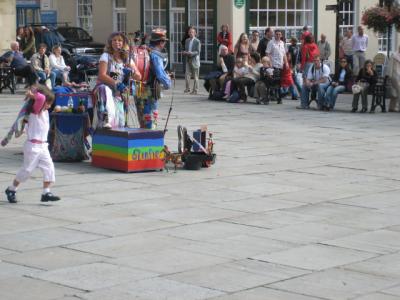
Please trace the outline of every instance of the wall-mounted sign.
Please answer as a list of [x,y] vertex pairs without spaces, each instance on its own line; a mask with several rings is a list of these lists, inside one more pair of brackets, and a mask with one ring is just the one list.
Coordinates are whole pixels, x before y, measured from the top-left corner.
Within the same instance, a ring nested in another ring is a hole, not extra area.
[[236,8],[240,9],[244,6],[245,2],[245,0],[234,0],[234,4]]
[[58,23],[57,22],[57,11],[53,10],[44,10],[46,11],[41,11],[41,23],[54,24]]

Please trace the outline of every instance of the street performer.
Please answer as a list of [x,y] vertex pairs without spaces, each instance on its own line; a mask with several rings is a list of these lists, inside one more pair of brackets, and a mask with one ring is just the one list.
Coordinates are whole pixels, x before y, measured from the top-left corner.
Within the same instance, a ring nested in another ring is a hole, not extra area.
[[[143,76],[143,81],[136,83],[136,104],[138,119],[141,128],[156,129],[158,121],[158,101],[161,97],[161,89],[171,89],[171,78],[164,68],[164,62],[167,57],[167,53],[163,52],[164,49],[168,40],[166,36],[166,31],[163,29],[154,29],[151,34],[150,41],[150,46],[148,50],[150,54],[150,64],[144,64],[137,62],[139,69]],[[138,60],[141,57],[136,56]]]
[[126,99],[124,99],[124,94],[129,91],[130,79],[132,75],[134,80],[141,80],[141,75],[134,62],[129,56],[129,47],[127,37],[121,32],[113,32],[108,39],[105,51],[100,58],[99,66],[98,81],[94,93],[96,100],[94,119],[95,127],[102,127],[108,129],[121,127],[125,127],[125,121]]

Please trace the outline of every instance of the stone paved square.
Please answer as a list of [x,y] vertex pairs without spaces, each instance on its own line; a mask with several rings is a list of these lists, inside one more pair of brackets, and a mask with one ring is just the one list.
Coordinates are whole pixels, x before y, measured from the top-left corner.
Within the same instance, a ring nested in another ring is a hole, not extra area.
[[[336,112],[302,111],[294,109],[298,102],[286,99],[283,104],[256,105],[253,98],[247,103],[232,104],[207,100],[205,92],[195,96],[183,94],[184,81],[177,80],[174,104],[165,143],[174,151],[177,146],[176,126],[180,124],[192,131],[205,124],[214,133],[217,161],[211,168],[195,171],[123,173],[93,167],[88,161],[77,163],[56,163],[56,183],[52,190],[63,198],[59,203],[40,205],[41,175],[39,171],[18,190],[19,203],[12,205],[7,202],[3,192],[0,203],[0,300],[71,300],[191,299],[250,300],[264,299],[303,300],[328,299],[390,300],[400,299],[400,157],[399,113],[349,114],[351,96],[339,96]],[[0,182],[4,191],[22,163],[23,136],[0,150]],[[22,89],[16,95],[0,94],[0,137],[4,136],[15,117],[23,98]],[[165,123],[171,92],[167,90],[160,105],[161,127]]]

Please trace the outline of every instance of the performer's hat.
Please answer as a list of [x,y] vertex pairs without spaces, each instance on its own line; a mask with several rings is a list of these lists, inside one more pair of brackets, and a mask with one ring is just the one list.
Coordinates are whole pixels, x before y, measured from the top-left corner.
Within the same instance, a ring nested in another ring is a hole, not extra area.
[[167,37],[166,36],[166,30],[165,30],[161,28],[159,28],[152,30],[152,31],[150,39],[150,42],[163,41],[168,41]]

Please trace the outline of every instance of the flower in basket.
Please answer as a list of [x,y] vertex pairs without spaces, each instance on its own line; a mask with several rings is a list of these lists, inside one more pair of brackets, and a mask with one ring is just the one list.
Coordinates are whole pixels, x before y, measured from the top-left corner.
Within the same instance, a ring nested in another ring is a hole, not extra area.
[[393,24],[394,17],[393,16],[392,12],[390,12],[386,9],[382,7],[376,6],[375,6],[365,10],[362,17],[362,24],[366,26],[367,26],[368,29],[371,29],[376,32],[386,32],[388,28],[388,26]]

